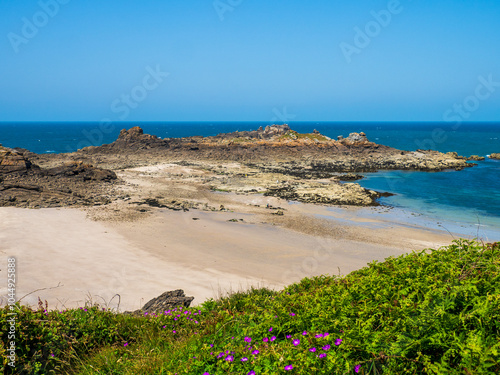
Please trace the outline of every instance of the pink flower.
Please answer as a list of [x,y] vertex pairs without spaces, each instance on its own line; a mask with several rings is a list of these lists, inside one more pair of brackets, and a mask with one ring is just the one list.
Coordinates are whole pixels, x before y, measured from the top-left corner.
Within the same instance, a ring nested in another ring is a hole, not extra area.
[[342,339],[336,339],[335,341],[335,345],[338,346],[342,343]]

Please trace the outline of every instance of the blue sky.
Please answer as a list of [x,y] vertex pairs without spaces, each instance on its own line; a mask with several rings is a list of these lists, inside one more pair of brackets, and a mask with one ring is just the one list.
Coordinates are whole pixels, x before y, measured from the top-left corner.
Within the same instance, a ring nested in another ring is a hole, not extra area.
[[[391,0],[387,1],[203,0],[97,1],[57,0],[23,1],[6,0],[0,3],[0,121],[99,121],[103,119],[133,121],[266,121],[280,114],[296,121],[439,121],[457,115],[468,121],[500,121],[500,2],[492,0],[472,1]],[[469,108],[458,113],[457,105]],[[477,88],[489,81],[488,87]]]

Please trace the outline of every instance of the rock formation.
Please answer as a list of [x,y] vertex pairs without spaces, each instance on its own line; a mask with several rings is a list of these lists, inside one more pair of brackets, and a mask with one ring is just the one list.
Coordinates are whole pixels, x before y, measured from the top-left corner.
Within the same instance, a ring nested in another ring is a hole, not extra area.
[[158,297],[154,298],[148,302],[140,309],[133,312],[125,312],[131,314],[146,314],[162,313],[169,310],[179,307],[188,308],[195,297],[186,297],[183,290],[176,290],[174,291],[169,291],[164,293]]

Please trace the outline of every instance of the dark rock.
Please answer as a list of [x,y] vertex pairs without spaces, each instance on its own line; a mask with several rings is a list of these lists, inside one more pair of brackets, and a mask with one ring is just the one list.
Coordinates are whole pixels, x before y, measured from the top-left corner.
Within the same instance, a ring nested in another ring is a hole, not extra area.
[[169,291],[164,293],[158,297],[154,298],[148,302],[140,309],[133,312],[125,312],[129,314],[162,313],[165,311],[180,307],[188,308],[195,297],[186,297],[183,290],[176,290],[174,291]]
[[477,161],[481,161],[485,160],[485,157],[480,156],[476,155],[472,155],[466,159],[469,161],[472,161],[470,160]]

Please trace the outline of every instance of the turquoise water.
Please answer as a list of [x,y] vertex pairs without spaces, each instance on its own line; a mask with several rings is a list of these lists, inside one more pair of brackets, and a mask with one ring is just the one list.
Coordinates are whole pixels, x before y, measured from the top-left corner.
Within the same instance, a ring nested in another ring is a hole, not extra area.
[[[451,221],[500,230],[500,161],[487,160],[483,162],[478,162],[478,166],[460,171],[448,171],[435,173],[417,172],[389,171],[367,174],[367,178],[358,182],[363,186],[375,190],[393,192],[395,196],[381,199],[381,203],[423,214],[431,218]],[[101,127],[96,123],[0,123],[0,143],[9,147],[22,147],[38,153],[53,152],[70,152],[82,147],[114,142],[121,129],[139,125],[148,133],[164,138],[197,135],[207,136],[239,130],[252,130],[269,124],[265,122],[178,122],[155,123],[114,123],[107,127]],[[405,150],[432,149],[444,152],[455,151],[462,155],[468,156],[474,154],[485,156],[491,153],[500,152],[500,123],[470,123],[458,125],[443,123],[359,123],[307,122],[289,122],[290,127],[300,132],[310,132],[315,129],[328,136],[335,138],[339,135],[347,136],[351,132],[364,131],[371,141]]]

